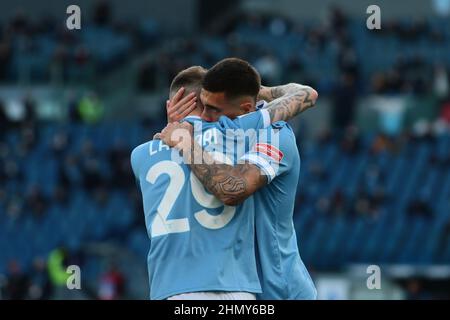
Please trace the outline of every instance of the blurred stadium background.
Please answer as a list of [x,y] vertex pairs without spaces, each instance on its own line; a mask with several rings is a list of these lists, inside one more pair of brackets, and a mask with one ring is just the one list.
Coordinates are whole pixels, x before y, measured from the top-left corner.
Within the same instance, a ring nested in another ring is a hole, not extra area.
[[[129,165],[129,155],[133,147],[149,139],[165,125],[164,103],[171,78],[181,69],[195,64],[208,67],[224,57],[235,56],[249,60],[259,70],[266,86],[294,81],[314,86],[320,93],[319,105],[294,122],[302,163],[295,217],[300,252],[314,279],[321,299],[450,299],[450,0],[375,1],[381,8],[382,30],[368,30],[366,9],[373,1],[239,0],[217,2],[203,0],[127,1],[2,0],[0,16],[0,299],[147,299],[148,289],[146,267],[147,238],[140,199]],[[65,265],[76,264],[81,267],[82,290],[65,290]],[[81,30],[66,30],[66,7],[77,3],[81,8]],[[373,264],[381,266],[382,290],[368,290],[366,267]]]

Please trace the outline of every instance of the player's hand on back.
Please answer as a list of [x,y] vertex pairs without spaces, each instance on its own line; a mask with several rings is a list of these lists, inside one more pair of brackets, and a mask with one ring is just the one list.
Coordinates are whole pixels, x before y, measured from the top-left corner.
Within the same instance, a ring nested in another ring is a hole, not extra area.
[[184,97],[183,97],[185,90],[182,86],[177,92],[171,99],[166,101],[166,106],[168,121],[168,123],[176,122],[181,120],[190,114],[196,107],[197,100],[196,93],[192,92]]

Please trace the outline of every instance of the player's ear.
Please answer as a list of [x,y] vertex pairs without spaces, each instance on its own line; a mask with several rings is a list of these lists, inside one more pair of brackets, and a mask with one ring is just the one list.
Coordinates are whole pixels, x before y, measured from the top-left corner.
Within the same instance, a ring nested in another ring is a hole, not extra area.
[[240,108],[241,110],[244,114],[253,111],[253,104],[250,102],[244,102],[240,104]]

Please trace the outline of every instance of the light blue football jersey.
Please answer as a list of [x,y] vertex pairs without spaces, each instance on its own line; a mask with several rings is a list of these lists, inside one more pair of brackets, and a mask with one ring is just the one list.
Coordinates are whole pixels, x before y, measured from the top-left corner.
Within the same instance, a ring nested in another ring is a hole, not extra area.
[[295,136],[287,122],[280,121],[267,128],[268,134],[263,137],[259,135],[257,143],[249,153],[240,159],[257,165],[267,176],[269,183],[253,195],[256,213],[255,215],[257,259],[259,275],[263,293],[257,295],[258,299],[316,299],[316,289],[310,276],[300,257],[293,221],[293,214],[300,169],[300,159],[296,143]]
[[[237,207],[225,206],[205,189],[181,158],[176,150],[170,148],[159,140],[152,140],[137,147],[132,151],[131,158],[132,169],[138,181],[142,194],[146,226],[150,240],[150,247],[147,260],[151,299],[165,299],[175,294],[203,291],[235,291],[260,293],[261,289],[258,277],[255,254],[254,202],[252,197]],[[195,137],[206,149],[220,143],[219,132],[240,128],[244,130],[265,127],[270,122],[267,112],[257,111],[233,120],[223,117],[216,123],[201,122],[200,118],[188,117],[187,120],[196,123],[202,123],[202,131]]]

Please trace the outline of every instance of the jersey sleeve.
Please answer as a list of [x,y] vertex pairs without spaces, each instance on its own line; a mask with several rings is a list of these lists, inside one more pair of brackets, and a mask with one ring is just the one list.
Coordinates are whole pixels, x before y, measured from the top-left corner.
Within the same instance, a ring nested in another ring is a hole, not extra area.
[[266,175],[269,183],[278,176],[288,171],[293,165],[297,151],[298,153],[294,135],[291,130],[286,125],[279,130],[269,128],[267,136],[258,135],[258,139],[249,152],[248,152],[241,157],[240,162],[246,162],[251,163],[259,167],[262,173]]

